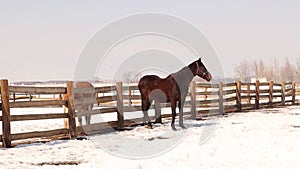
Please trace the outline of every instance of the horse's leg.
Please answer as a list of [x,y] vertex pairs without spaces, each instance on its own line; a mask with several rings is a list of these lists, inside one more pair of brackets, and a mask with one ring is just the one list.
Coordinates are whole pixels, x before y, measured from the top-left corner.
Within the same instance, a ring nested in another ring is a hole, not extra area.
[[155,123],[161,123],[162,125],[161,111],[161,106],[159,101],[157,100],[155,100]]
[[80,116],[78,116],[78,121],[80,126],[82,126],[82,117]]
[[144,115],[143,120],[144,125],[148,125],[151,129],[152,127],[151,121],[148,115],[148,111],[150,107],[151,103],[150,103],[148,98],[143,98],[142,101],[142,110]]
[[183,100],[179,101],[178,105],[179,109],[179,126],[183,129],[188,129],[184,126],[183,121],[183,108],[185,100],[186,99],[181,99]]
[[175,125],[174,122],[175,124],[176,112],[176,101],[171,101],[171,105],[172,115],[172,123],[171,124],[172,130],[176,131]]
[[[84,116],[86,117],[86,122],[87,124],[91,124],[90,120],[91,122],[91,115]],[[88,110],[92,110],[93,105],[89,105],[88,108]]]

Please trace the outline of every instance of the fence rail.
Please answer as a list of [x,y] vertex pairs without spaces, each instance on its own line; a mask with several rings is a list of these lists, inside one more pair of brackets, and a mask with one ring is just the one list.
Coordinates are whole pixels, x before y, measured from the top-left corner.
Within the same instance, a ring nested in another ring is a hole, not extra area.
[[[142,118],[133,117],[129,119],[125,116],[131,113],[141,111],[141,97],[137,85],[124,85],[119,81],[115,85],[91,88],[75,88],[73,82],[69,82],[65,87],[38,87],[16,86],[9,86],[7,80],[0,80],[1,106],[0,106],[2,113],[0,120],[2,123],[2,134],[0,138],[3,147],[11,147],[13,141],[32,138],[47,137],[51,137],[59,135],[73,139],[80,133],[91,134],[101,133],[107,129],[124,129],[125,126],[130,126],[138,124],[142,122]],[[300,85],[293,82],[279,84],[272,81],[266,82],[245,83],[238,81],[234,83],[221,83],[216,84],[198,83],[192,82],[190,86],[190,90],[187,96],[185,106],[185,114],[190,115],[193,120],[200,116],[213,115],[245,110],[258,109],[264,107],[272,107],[298,104],[297,96],[300,96]],[[59,129],[44,131],[38,131],[19,133],[11,133],[11,122],[35,120],[44,120],[47,119],[65,119],[65,127]],[[67,111],[59,113],[35,114],[11,115],[10,108],[45,107],[63,107],[67,107]],[[150,108],[156,113],[150,117],[153,121],[160,122],[162,118],[170,117],[172,114],[161,114],[161,107],[169,107],[171,104],[160,104],[155,103]],[[98,115],[114,114],[115,120],[110,120],[91,123],[90,119],[95,119]],[[85,123],[82,122],[82,117],[85,117]],[[93,109],[87,107],[93,104]],[[67,96],[67,99],[63,99],[63,95]]]

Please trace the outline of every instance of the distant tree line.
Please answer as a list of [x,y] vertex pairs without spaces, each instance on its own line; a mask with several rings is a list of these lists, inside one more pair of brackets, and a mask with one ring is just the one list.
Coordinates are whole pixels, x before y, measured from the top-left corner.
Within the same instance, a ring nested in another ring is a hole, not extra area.
[[242,81],[246,82],[250,82],[251,78],[253,78],[260,79],[265,78],[268,80],[272,80],[275,82],[282,82],[295,81],[300,82],[300,56],[298,56],[295,63],[291,63],[289,58],[287,57],[282,60],[277,58],[272,59],[267,62],[265,62],[260,58],[251,63],[246,60],[242,61],[235,67],[234,71],[236,78]]

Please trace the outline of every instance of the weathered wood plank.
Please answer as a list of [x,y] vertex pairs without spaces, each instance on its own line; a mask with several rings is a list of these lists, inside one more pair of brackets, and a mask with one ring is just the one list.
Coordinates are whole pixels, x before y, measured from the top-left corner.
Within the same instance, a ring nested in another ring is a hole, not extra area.
[[219,87],[218,84],[203,83],[196,83],[196,88],[218,88]]
[[273,93],[281,93],[282,90],[280,89],[273,89]]
[[131,89],[131,91],[134,90],[139,90],[138,86],[130,86],[128,87],[130,91]]
[[[201,104],[199,105],[205,104],[208,104],[219,103],[219,99],[210,99],[208,100],[204,100],[196,101],[196,104],[198,105]],[[200,106],[200,107],[201,107],[202,106]]]
[[255,98],[255,96],[243,95],[241,96],[241,100],[243,100],[248,99],[246,100],[253,98]]
[[39,87],[33,86],[35,87],[25,86],[9,86],[8,88],[9,92],[19,93],[23,93],[38,94],[66,94],[66,87]]
[[235,105],[226,105],[224,108],[224,112],[228,113],[229,112],[233,112],[237,111],[237,106]]
[[269,82],[260,82],[259,85],[262,86],[269,86]]
[[236,86],[236,84],[234,83],[227,83],[222,85],[224,86],[222,87],[227,88],[235,88]]
[[283,85],[278,83],[273,83],[273,86],[276,87],[281,87]]
[[136,100],[141,100],[141,95],[123,95],[123,99],[127,99]]
[[38,131],[23,133],[12,134],[12,136],[11,134],[12,140],[19,140],[32,138],[49,137],[62,134],[68,134],[68,129],[54,129],[56,130],[42,131]]
[[102,108],[100,109],[101,113],[106,113],[117,112],[117,108],[115,107],[111,107],[107,108]]
[[262,94],[270,93],[270,90],[268,89],[261,89],[260,88],[259,93]]
[[241,93],[250,94],[254,94],[255,92],[255,90],[243,90],[242,88]]
[[59,113],[53,113],[49,114],[34,114],[18,115],[11,115],[11,121],[18,121],[35,120],[52,119],[65,118],[67,118],[67,114]]
[[224,95],[235,94],[236,94],[236,89],[232,89],[230,90],[225,90],[223,91]]
[[196,92],[196,95],[214,95],[218,96],[219,92],[217,91],[202,91],[200,92]]
[[235,97],[231,97],[227,98],[224,98],[225,103],[226,102],[229,102],[236,101],[237,98]]
[[96,93],[103,93],[116,92],[116,86],[104,86],[102,87],[96,87],[95,90]]
[[117,96],[105,96],[101,97],[97,97],[96,99],[98,103],[104,103],[108,102],[117,101],[116,98],[117,100]]
[[60,106],[66,105],[66,101],[64,100],[48,100],[44,101],[22,101],[10,103],[10,107],[13,108],[17,108],[34,107],[42,107],[57,106],[62,107]]

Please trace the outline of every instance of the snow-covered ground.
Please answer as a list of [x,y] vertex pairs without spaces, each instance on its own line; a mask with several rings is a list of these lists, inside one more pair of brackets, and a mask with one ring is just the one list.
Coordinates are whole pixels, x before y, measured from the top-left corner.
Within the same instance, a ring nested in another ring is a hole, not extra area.
[[[172,169],[177,168],[203,168],[208,169],[225,168],[238,169],[247,168],[251,169],[256,168],[283,168],[296,169],[300,168],[300,107],[296,106],[291,107],[271,109],[264,109],[242,113],[234,113],[221,117],[213,117],[198,121],[190,120],[185,120],[185,125],[189,128],[185,130],[172,131],[170,128],[169,120],[165,120],[163,125],[156,124],[153,129],[147,129],[141,126],[125,131],[90,137],[88,140],[65,140],[53,141],[45,143],[25,144],[9,149],[0,149],[0,168],[81,168],[100,168],[135,169],[168,168]],[[158,154],[147,154],[151,149]],[[130,144],[127,140],[135,142],[137,144]],[[203,141],[203,136],[209,139]],[[123,142],[121,138],[128,138]],[[50,123],[48,127],[54,127]],[[101,142],[102,138],[107,141]],[[168,147],[166,144],[173,144]]]

